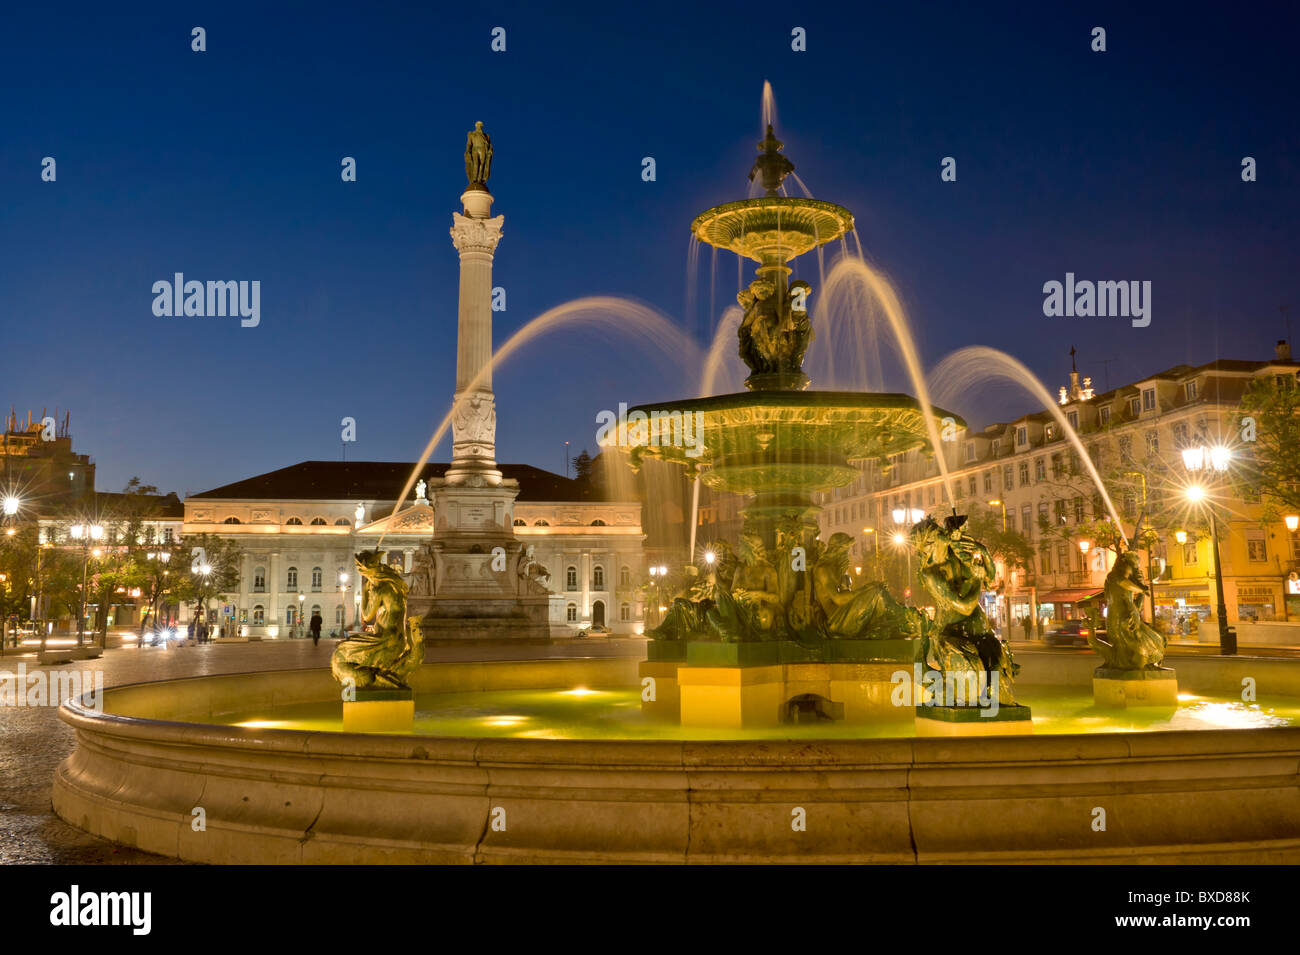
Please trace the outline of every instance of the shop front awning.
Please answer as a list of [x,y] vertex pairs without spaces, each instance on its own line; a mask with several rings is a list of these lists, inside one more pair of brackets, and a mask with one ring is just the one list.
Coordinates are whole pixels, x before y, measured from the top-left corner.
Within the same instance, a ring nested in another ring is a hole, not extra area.
[[1075,588],[1071,589],[1058,589],[1039,594],[1037,599],[1039,603],[1077,603],[1089,600],[1098,596],[1103,592],[1100,588]]

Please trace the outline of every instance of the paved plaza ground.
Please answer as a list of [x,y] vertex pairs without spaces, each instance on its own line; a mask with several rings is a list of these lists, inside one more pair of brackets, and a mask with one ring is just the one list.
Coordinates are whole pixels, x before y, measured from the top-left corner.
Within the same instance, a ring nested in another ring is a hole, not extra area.
[[[117,846],[77,830],[55,816],[51,808],[51,781],[57,765],[70,753],[75,743],[72,729],[58,719],[56,707],[0,706],[0,863],[51,863],[74,864],[170,862],[162,857]],[[109,649],[101,659],[69,665],[84,670],[103,669],[105,687],[147,681],[262,670],[326,667],[337,641],[325,639],[316,647],[308,639],[177,648]],[[584,656],[613,656],[644,657],[645,639],[577,640],[547,645],[470,643],[430,647],[428,659],[440,661],[529,659]],[[24,662],[30,672],[36,667],[35,654],[12,655],[0,659],[0,671],[16,672],[17,664]],[[1170,655],[1215,653],[1216,646],[1170,646]],[[1251,648],[1243,653],[1264,656],[1294,656],[1295,649]],[[1045,649],[1042,643],[1015,643],[1015,649]],[[1058,648],[1059,653],[1091,653],[1082,648]]]

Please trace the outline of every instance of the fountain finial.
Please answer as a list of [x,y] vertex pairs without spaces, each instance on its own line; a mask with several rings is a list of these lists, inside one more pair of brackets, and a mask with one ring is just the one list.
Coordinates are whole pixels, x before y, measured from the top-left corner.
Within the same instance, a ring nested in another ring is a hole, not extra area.
[[776,138],[773,125],[768,123],[765,138],[757,145],[760,155],[755,161],[748,178],[752,182],[757,175],[761,176],[763,185],[768,196],[778,196],[780,188],[785,177],[794,171],[795,167],[791,160],[780,153],[785,144]]

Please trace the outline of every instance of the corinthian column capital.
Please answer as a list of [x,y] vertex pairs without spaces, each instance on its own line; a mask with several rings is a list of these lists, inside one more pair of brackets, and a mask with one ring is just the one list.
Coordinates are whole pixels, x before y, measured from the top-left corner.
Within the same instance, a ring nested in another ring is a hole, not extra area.
[[490,218],[469,217],[453,211],[453,225],[450,230],[454,246],[459,253],[473,252],[494,253],[501,236],[504,216],[500,215]]

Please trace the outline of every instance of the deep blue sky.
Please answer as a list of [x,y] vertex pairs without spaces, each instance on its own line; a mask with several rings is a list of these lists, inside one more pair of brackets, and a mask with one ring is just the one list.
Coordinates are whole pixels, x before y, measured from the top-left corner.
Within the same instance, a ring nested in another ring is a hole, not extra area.
[[[494,139],[493,208],[507,217],[494,280],[507,289],[508,311],[497,315],[497,342],[544,309],[586,294],[626,295],[662,310],[703,339],[710,316],[684,313],[689,220],[706,206],[744,196],[765,78],[773,82],[786,149],[814,194],[852,209],[866,253],[897,281],[929,364],[959,345],[988,344],[1013,351],[1054,387],[1064,380],[1071,343],[1101,386],[1103,357],[1112,386],[1180,362],[1266,357],[1284,330],[1282,304],[1300,330],[1300,165],[1294,41],[1297,21],[1287,5],[1205,9],[1181,2],[1135,14],[1122,5],[816,4],[540,4],[100,4],[5,12],[0,28],[0,305],[5,345],[4,406],[71,409],[75,446],[97,458],[100,488],[117,490],[133,473],[166,489],[195,492],[303,459],[340,457],[339,418],[355,416],[360,432],[349,459],[413,460],[447,408],[453,384],[457,262],[447,231],[462,188],[464,133],[480,118]],[[498,459],[561,469],[564,440],[591,447],[598,409],[685,395],[692,383],[644,360],[640,342],[575,330],[541,340],[498,373]],[[1153,281],[1152,327],[1043,318],[1041,284],[1070,270],[1083,277]],[[260,279],[262,325],[244,330],[235,319],[155,318],[150,286],[180,270],[193,279]],[[975,425],[1029,408],[1022,397],[998,390],[959,407]],[[735,293],[735,260],[720,267],[718,308]],[[958,157],[958,183],[939,182],[939,158]],[[357,157],[359,182],[340,182],[340,157]],[[1089,30],[1107,27],[1108,53],[1090,52]],[[1243,155],[1259,160],[1259,182],[1240,182]],[[190,27],[207,28],[208,52],[190,52]],[[791,27],[808,29],[809,52],[790,51]],[[57,158],[58,182],[40,182],[41,157]],[[492,27],[507,28],[507,53],[489,51]],[[641,181],[641,157],[657,158],[658,182]]]

